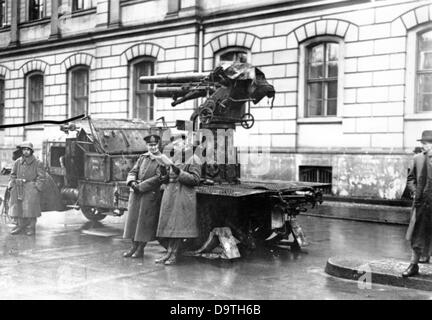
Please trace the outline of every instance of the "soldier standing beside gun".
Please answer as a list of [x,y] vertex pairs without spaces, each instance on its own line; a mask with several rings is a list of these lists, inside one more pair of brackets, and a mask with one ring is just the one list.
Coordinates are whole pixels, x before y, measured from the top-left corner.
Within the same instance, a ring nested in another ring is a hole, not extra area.
[[167,185],[162,198],[160,213],[157,231],[157,238],[164,238],[168,240],[168,246],[167,253],[163,256],[155,260],[156,263],[162,263],[166,265],[171,265],[176,263],[182,239],[198,237],[197,215],[196,208],[196,192],[193,187],[199,185],[201,174],[201,166],[200,159],[194,155],[185,161],[187,152],[183,139],[178,139],[176,142],[174,161],[170,159],[163,153],[159,159],[160,162],[168,167],[168,173],[164,181]]
[[45,174],[42,162],[37,159],[33,154],[34,150],[32,142],[23,142],[20,146],[23,155],[15,161],[11,172],[9,184],[11,205],[10,206],[10,216],[18,218],[18,225],[10,233],[14,235],[23,232],[27,229],[26,235],[30,236],[35,234],[36,218],[41,216],[41,195],[44,182]]
[[127,179],[127,184],[134,191],[130,193],[128,211],[123,238],[127,238],[132,240],[132,247],[122,255],[125,257],[142,258],[144,254],[144,248],[147,242],[155,239],[159,213],[160,203],[160,184],[161,186],[159,165],[155,158],[161,154],[158,146],[160,139],[159,135],[150,135],[144,138],[148,147],[148,152],[140,156],[137,162],[129,173]]
[[[401,274],[405,277],[409,277],[419,273],[418,263],[425,263],[429,262],[429,258],[432,247],[432,131],[423,131],[421,141],[424,152],[417,154],[414,158],[412,168],[408,177],[408,186],[414,195],[414,200],[411,219],[407,234],[407,239],[411,241],[412,253],[411,261],[409,267]],[[419,260],[421,256],[424,256],[423,262]]]

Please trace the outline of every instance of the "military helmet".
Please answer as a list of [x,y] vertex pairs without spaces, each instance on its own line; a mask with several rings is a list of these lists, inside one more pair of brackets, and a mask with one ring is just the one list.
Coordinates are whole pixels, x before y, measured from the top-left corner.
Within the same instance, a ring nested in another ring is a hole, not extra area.
[[34,148],[32,143],[28,141],[25,141],[21,143],[18,147],[22,149],[23,148],[27,148],[32,150],[33,152],[34,150]]

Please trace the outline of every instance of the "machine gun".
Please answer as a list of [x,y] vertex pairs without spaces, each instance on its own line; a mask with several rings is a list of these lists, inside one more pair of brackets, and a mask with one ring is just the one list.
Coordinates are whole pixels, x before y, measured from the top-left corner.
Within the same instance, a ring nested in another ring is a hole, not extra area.
[[211,125],[216,126],[231,124],[232,125],[239,123],[243,128],[248,129],[254,125],[254,118],[250,111],[250,102],[257,104],[265,97],[272,98],[272,108],[275,95],[275,88],[267,82],[264,73],[257,68],[248,63],[236,62],[227,67],[219,66],[208,74],[202,73],[188,73],[176,75],[164,76],[144,76],[140,77],[140,82],[150,84],[158,84],[158,86],[154,91],[155,97],[171,97],[174,101],[170,104],[174,107],[186,101],[201,98],[207,98],[192,115],[190,120],[194,121],[198,118],[203,125],[207,126]]

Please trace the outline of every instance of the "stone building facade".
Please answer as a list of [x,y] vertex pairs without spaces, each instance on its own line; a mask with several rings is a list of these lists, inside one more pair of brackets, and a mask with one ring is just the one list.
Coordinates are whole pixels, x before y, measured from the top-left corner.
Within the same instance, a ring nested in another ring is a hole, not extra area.
[[[84,112],[96,117],[157,119],[163,115],[169,124],[178,119],[188,119],[197,104],[191,101],[172,109],[169,99],[153,99],[149,85],[140,85],[137,81],[138,75],[209,71],[221,62],[235,60],[239,54],[245,54],[250,62],[260,68],[278,92],[271,110],[267,99],[250,107],[256,121],[251,130],[237,129],[236,143],[270,146],[270,171],[258,176],[246,165],[242,169],[243,177],[264,180],[310,180],[331,182],[333,195],[343,196],[397,199],[402,195],[412,152],[423,129],[432,129],[432,3],[428,0],[368,0],[348,1],[340,0],[292,1],[222,0],[0,0],[0,121],[5,124],[44,119],[59,120]],[[59,134],[58,128],[47,126],[33,126],[0,130],[0,161],[3,166],[10,161],[10,151],[23,139],[32,139],[40,150],[42,140]]]

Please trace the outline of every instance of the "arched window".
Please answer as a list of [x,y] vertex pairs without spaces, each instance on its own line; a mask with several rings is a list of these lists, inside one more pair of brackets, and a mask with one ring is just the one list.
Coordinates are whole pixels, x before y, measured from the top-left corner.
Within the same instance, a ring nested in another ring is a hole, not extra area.
[[4,124],[5,108],[5,81],[3,77],[0,77],[0,125]]
[[432,30],[429,30],[418,35],[418,56],[417,61],[418,61],[416,70],[417,75],[416,84],[417,89],[416,100],[416,112],[425,112],[432,111]]
[[305,104],[305,117],[337,116],[337,108],[339,56],[339,44],[334,42],[322,42],[315,43],[307,47],[306,60],[306,81]]
[[44,90],[44,78],[42,73],[38,72],[34,72],[27,76],[27,98],[28,96],[27,103],[27,117],[28,121],[38,121],[43,119],[43,112]]
[[70,106],[69,110],[70,116],[74,116],[88,113],[89,95],[89,68],[86,66],[78,66],[73,68],[69,72],[69,86]]
[[217,66],[227,64],[231,64],[235,62],[250,62],[250,53],[247,49],[243,48],[235,47],[231,47],[233,48],[229,48],[219,51],[215,56],[215,66]]
[[137,59],[133,61],[130,65],[131,85],[130,83],[131,93],[131,104],[132,102],[131,112],[132,118],[138,118],[146,121],[150,121],[154,119],[154,101],[153,92],[154,84],[148,84],[140,83],[139,79],[141,76],[145,76],[154,75],[155,65],[155,60],[152,58],[145,58]]

